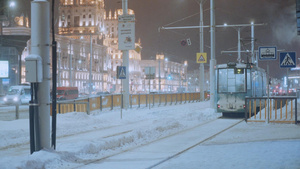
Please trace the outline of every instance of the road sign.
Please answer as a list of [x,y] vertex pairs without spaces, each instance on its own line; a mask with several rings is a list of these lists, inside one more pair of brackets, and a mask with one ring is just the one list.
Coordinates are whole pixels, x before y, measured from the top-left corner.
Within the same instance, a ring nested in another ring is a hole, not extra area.
[[124,66],[117,66],[117,79],[126,79],[126,67]]
[[197,53],[196,58],[197,63],[207,63],[207,53]]
[[188,45],[190,46],[191,44],[191,39],[189,38],[186,40]]
[[262,60],[276,60],[277,58],[277,51],[276,47],[259,47],[259,59]]
[[121,50],[131,50],[135,49],[135,15],[120,15],[118,18],[118,49]]
[[180,41],[182,42],[180,42],[182,46],[184,46],[188,43],[187,42],[184,38],[183,40]]
[[296,67],[296,52],[281,52],[280,55],[280,67],[283,68],[287,68]]

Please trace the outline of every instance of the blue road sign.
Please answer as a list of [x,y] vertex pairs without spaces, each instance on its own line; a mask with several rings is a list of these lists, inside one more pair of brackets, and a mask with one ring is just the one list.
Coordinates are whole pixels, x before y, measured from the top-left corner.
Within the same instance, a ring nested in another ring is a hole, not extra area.
[[283,68],[291,68],[296,67],[296,52],[281,52],[280,55],[280,67]]
[[126,67],[124,66],[117,66],[117,79],[126,79]]

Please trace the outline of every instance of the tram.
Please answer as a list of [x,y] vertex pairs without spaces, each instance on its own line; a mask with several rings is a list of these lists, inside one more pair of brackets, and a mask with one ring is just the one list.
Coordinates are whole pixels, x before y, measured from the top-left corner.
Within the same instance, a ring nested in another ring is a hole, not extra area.
[[[267,81],[266,74],[264,69],[260,68],[253,64],[247,63],[240,63],[230,62],[226,64],[220,64],[216,66],[216,78],[217,80],[216,85],[217,95],[216,93],[217,113],[223,113],[223,116],[238,114],[244,114],[245,102],[245,96],[254,97],[262,97],[267,95]],[[258,109],[258,107],[255,108]]]

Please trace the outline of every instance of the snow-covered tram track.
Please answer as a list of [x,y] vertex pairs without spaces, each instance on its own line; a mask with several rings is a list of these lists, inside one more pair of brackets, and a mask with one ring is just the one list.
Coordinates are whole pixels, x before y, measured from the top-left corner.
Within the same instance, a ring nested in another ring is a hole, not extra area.
[[[245,120],[214,119],[190,128],[182,130],[166,136],[157,139],[150,142],[123,150],[98,159],[79,161],[84,165],[80,165],[74,168],[87,168],[91,166],[95,167],[96,166],[107,168],[117,168],[126,165],[125,169],[126,168],[153,168],[191,149],[211,139],[235,126]],[[168,148],[172,145],[178,145],[175,147],[171,147],[171,152]],[[216,124],[224,122],[224,125],[216,125]],[[124,165],[120,165],[120,163],[124,162]],[[177,138],[182,138],[186,138],[182,140]],[[168,144],[168,142],[172,142],[172,144]]]
[[151,169],[156,167],[157,166],[161,165],[162,163],[166,163],[165,162],[170,160],[180,155],[197,146],[198,146],[203,143],[219,135],[235,126],[244,121],[244,119],[243,119],[229,126],[215,134],[211,136],[206,138],[207,139],[202,140],[199,142],[179,152],[178,152],[175,154],[166,158],[155,164],[149,167],[147,167],[147,169]]
[[[98,133],[102,133],[100,135],[101,138],[108,138],[125,134],[132,131],[136,124],[144,123],[148,120],[142,120],[144,121],[133,122],[125,124],[114,125],[101,128],[86,130],[70,134],[64,134],[60,136],[57,136],[57,142],[61,142],[61,140],[72,140],[73,137],[77,137],[79,136],[83,137],[90,134],[94,135]],[[7,153],[6,151],[9,150],[10,152],[12,148],[13,149],[15,150],[12,152],[15,152],[27,154],[31,151],[29,150],[30,146],[30,142],[29,141],[25,141],[27,142],[11,144],[7,146],[3,147],[0,148],[0,152]],[[111,132],[111,131],[116,131],[112,133]]]

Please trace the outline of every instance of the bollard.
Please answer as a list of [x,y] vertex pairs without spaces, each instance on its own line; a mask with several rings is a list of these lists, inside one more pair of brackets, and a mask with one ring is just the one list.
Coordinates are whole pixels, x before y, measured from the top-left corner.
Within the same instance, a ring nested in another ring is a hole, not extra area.
[[140,108],[140,93],[138,96],[138,108]]
[[100,111],[102,111],[102,96],[100,96]]
[[16,119],[19,119],[19,104],[16,104]]
[[91,103],[87,102],[87,114],[90,115],[90,104]]

